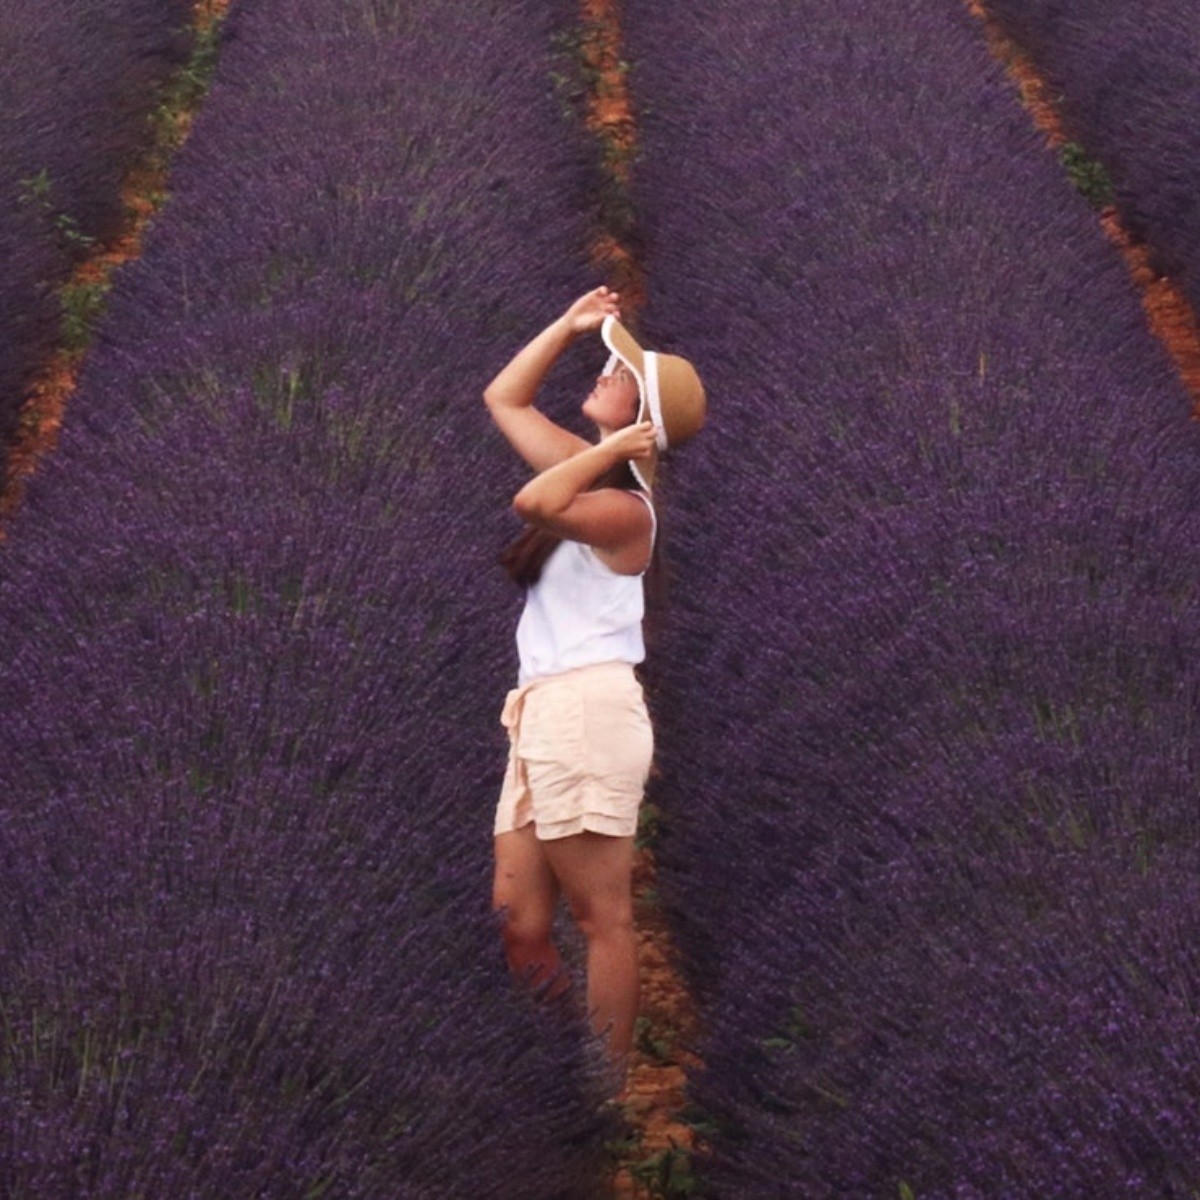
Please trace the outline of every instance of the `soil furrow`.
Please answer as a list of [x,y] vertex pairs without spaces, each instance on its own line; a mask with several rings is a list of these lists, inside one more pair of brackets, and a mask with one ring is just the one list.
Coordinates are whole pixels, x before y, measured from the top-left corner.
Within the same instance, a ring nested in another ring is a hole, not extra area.
[[[1125,227],[1115,206],[1107,206],[1098,213],[1102,229],[1120,252],[1141,295],[1142,304],[1151,329],[1167,348],[1193,401],[1193,417],[1200,420],[1200,322],[1180,287],[1154,270],[1148,248],[1133,237]],[[1018,88],[1025,107],[1052,149],[1059,150],[1070,141],[1049,87],[1029,57],[1003,31],[982,0],[965,0],[969,13],[982,22],[991,52],[1003,65]]]
[[[690,1048],[698,1044],[698,1017],[674,959],[666,914],[658,900],[656,865],[651,845],[639,848],[634,878],[639,951],[641,1003],[633,1056],[621,1104],[632,1135],[616,1155],[611,1194],[624,1200],[666,1195],[690,1174],[690,1158],[696,1147],[694,1130],[681,1119],[686,1099],[687,1072],[702,1065]],[[634,329],[646,299],[646,279],[638,251],[633,210],[628,191],[637,145],[636,117],[621,51],[621,14],[618,0],[581,0],[583,65],[589,84],[586,112],[587,127],[601,142],[605,176],[599,208],[600,231],[591,248],[591,261],[621,295],[622,318]]]
[[[164,203],[171,156],[185,143],[204,91],[195,82],[206,66],[204,58],[232,0],[196,0],[193,24],[198,49],[192,60],[182,68],[156,116],[157,125],[154,142],[143,158],[131,168],[123,184],[121,198],[124,217],[121,230],[115,238],[94,247],[63,288],[63,295],[107,292],[117,268],[140,257],[143,234]],[[4,526],[19,506],[26,481],[55,446],[67,404],[75,391],[87,348],[62,345],[33,380],[20,412],[16,435],[10,447],[0,491],[0,542],[5,536]]]
[[628,190],[637,143],[635,116],[627,79],[627,66],[621,56],[621,28],[619,0],[582,0],[583,39],[581,48],[585,72],[590,84],[586,102],[586,127],[601,141],[604,169],[600,209],[600,231],[591,248],[592,261],[622,297],[622,316],[633,325],[646,299],[645,277],[633,236],[633,215]]

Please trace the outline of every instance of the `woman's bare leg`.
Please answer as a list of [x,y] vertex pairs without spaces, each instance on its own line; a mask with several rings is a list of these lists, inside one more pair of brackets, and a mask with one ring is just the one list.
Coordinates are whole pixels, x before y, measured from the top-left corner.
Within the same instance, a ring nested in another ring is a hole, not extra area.
[[608,1053],[619,1078],[623,1082],[632,1041],[639,1000],[638,953],[633,919],[632,884],[634,838],[616,837],[586,831],[580,834],[540,843],[587,944],[587,999],[594,1032],[608,1035]]
[[536,987],[558,976],[548,995],[559,996],[570,984],[551,936],[555,910],[560,893],[560,888],[535,833],[534,824],[529,824],[520,829],[497,835],[494,840],[495,864],[493,891],[493,909],[506,909],[502,934],[508,965],[515,975],[527,976],[531,987]]

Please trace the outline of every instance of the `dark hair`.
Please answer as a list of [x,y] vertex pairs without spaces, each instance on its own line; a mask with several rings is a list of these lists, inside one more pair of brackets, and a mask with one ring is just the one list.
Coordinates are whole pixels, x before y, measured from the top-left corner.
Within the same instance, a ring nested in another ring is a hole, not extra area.
[[[537,582],[546,561],[563,539],[559,536],[542,528],[529,526],[501,552],[499,563],[519,586],[526,588]],[[628,490],[643,490],[626,460],[618,463],[596,481],[589,490],[612,487]],[[656,537],[650,570],[656,567],[658,559],[658,540]]]

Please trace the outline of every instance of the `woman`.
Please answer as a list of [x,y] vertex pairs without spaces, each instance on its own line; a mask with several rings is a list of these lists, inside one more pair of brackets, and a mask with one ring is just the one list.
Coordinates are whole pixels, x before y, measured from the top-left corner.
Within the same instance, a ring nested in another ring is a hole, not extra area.
[[[506,439],[536,473],[512,500],[515,512],[531,527],[506,554],[506,566],[528,590],[517,636],[520,670],[517,688],[509,692],[502,717],[510,738],[509,760],[495,821],[494,907],[504,911],[504,947],[510,969],[557,995],[568,983],[550,933],[558,897],[563,894],[587,944],[587,1002],[593,1030],[604,1036],[619,1086],[623,1083],[638,1006],[638,969],[631,882],[637,816],[652,757],[653,737],[635,665],[644,659],[642,577],[652,559],[656,525],[650,490],[659,452],[690,437],[703,423],[706,399],[696,371],[682,358],[645,352],[619,322],[618,296],[604,286],[587,293],[520,351],[489,385],[483,398]],[[598,330],[612,355],[581,408],[600,434],[593,445],[550,420],[532,405],[547,369],[577,336]]]

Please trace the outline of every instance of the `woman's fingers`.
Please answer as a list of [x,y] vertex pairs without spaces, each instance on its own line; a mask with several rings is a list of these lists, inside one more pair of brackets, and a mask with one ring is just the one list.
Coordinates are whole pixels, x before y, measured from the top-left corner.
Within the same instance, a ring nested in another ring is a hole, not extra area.
[[577,331],[588,331],[598,328],[608,314],[619,315],[619,295],[604,284],[586,293],[573,303],[568,311],[568,315]]
[[601,291],[600,301],[605,315],[612,313],[613,315],[619,311],[619,294],[606,288],[602,288]]
[[618,454],[623,458],[644,458],[650,455],[655,444],[654,423],[647,421],[627,426],[610,434],[608,439]]
[[648,457],[653,449],[656,441],[654,426],[650,421],[641,423],[638,427],[639,433],[635,443],[637,448],[635,457],[642,458]]

